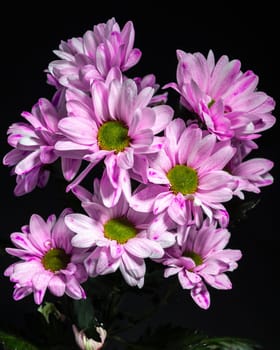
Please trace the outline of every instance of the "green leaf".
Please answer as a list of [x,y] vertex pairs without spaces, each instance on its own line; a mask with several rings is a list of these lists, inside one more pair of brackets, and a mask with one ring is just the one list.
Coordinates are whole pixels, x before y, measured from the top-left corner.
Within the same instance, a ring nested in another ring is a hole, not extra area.
[[164,325],[154,330],[148,329],[146,333],[135,343],[130,344],[127,349],[130,350],[175,350],[173,349],[180,350],[255,350],[263,348],[253,340],[240,338],[226,337],[209,337],[200,331],[188,329],[180,327],[174,327],[170,325]]
[[208,338],[200,340],[199,343],[195,344],[190,344],[185,346],[184,350],[254,350],[263,348],[260,345],[253,341],[249,339],[245,339],[228,337],[222,337],[220,338]]
[[246,220],[248,216],[248,213],[252,210],[259,204],[260,200],[261,199],[257,197],[252,194],[248,195],[246,200],[242,200],[238,198],[234,198],[230,201],[225,204],[226,207],[230,215],[230,223],[229,225],[232,229],[242,221]]
[[81,329],[85,330],[91,328],[92,326],[96,324],[94,309],[90,298],[86,298],[88,299],[74,300],[73,303],[73,307],[74,315],[76,319],[76,325],[77,323],[79,329]]
[[5,332],[0,330],[0,344],[2,344],[3,345],[5,350],[39,350],[39,348],[38,348],[22,338],[22,337],[12,334]]
[[50,316],[52,315],[58,320],[63,320],[63,319],[65,316],[61,314],[61,313],[56,307],[53,303],[49,302],[45,302],[44,305],[40,305],[38,308],[38,311],[43,315],[45,319],[48,324],[50,323]]
[[137,344],[131,344],[128,349],[134,349],[159,350],[184,350],[189,348],[185,348],[185,344],[197,344],[202,338],[203,340],[204,335],[197,331],[184,328],[180,327],[175,327],[168,324],[152,330],[149,327],[147,330],[137,342]]

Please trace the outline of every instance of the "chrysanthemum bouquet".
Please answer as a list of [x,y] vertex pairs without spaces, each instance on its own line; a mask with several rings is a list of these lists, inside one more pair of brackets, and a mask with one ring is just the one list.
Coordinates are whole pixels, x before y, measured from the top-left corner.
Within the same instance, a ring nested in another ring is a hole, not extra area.
[[[22,113],[23,121],[12,124],[8,130],[8,143],[13,149],[4,157],[3,164],[12,168],[11,174],[16,176],[15,196],[26,195],[37,187],[46,187],[51,176],[61,180],[65,197],[65,208],[59,213],[51,213],[46,219],[35,212],[21,229],[11,234],[12,247],[7,247],[5,252],[15,257],[15,262],[6,268],[4,273],[14,285],[13,299],[17,300],[32,295],[39,311],[28,322],[37,331],[12,334],[1,330],[0,339],[6,349],[156,349],[254,349],[258,346],[248,340],[225,337],[212,338],[197,330],[169,327],[168,320],[155,330],[147,320],[180,289],[185,289],[199,308],[207,309],[210,305],[209,287],[224,290],[233,288],[227,273],[236,269],[242,252],[227,247],[230,239],[229,225],[232,221],[231,208],[233,203],[243,204],[247,192],[259,193],[261,187],[272,184],[273,179],[269,172],[274,165],[270,160],[254,157],[253,152],[258,146],[256,140],[276,122],[272,114],[275,105],[274,100],[263,92],[257,90],[258,78],[252,71],[241,72],[240,60],[230,60],[225,54],[216,61],[211,50],[206,57],[198,52],[193,54],[178,50],[177,80],[160,88],[153,74],[142,77],[129,76],[129,69],[137,64],[142,52],[134,46],[134,28],[131,20],[122,27],[112,18],[88,31],[81,37],[62,41],[55,53],[58,59],[50,63],[46,71],[48,83],[54,87],[55,92],[51,100],[40,98],[30,111]],[[168,92],[178,97],[175,103],[169,103]],[[136,302],[141,304],[140,311],[131,311]]]

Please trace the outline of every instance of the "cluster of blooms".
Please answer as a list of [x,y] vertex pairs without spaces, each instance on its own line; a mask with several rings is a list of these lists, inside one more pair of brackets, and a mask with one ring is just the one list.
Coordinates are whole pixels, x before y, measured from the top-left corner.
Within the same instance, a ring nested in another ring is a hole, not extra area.
[[[10,236],[15,248],[7,248],[7,252],[21,259],[7,268],[5,273],[15,285],[14,299],[18,300],[33,293],[36,304],[42,303],[46,290],[59,297],[65,294],[74,299],[87,298],[82,285],[87,279],[120,271],[127,284],[141,288],[144,284],[146,269],[145,259],[150,259],[164,266],[164,276],[177,275],[182,288],[189,290],[192,298],[202,308],[207,309],[211,303],[207,285],[219,289],[231,289],[231,283],[226,273],[235,270],[242,253],[238,250],[225,249],[231,236],[227,228],[231,216],[223,204],[236,196],[243,199],[245,191],[259,193],[261,187],[272,184],[273,179],[270,173],[273,163],[266,159],[248,157],[257,146],[255,140],[276,122],[271,113],[275,106],[274,100],[263,92],[257,91],[258,77],[251,71],[241,72],[240,61],[223,56],[216,62],[212,50],[206,57],[200,53],[193,54],[178,50],[177,82],[166,84],[161,94],[153,74],[142,77],[129,77],[126,72],[140,61],[141,51],[134,47],[134,28],[131,20],[121,28],[113,18],[88,31],[81,37],[63,41],[55,53],[59,59],[50,63],[47,70],[47,80],[56,90],[51,101],[41,97],[31,111],[21,113],[25,121],[12,124],[8,130],[8,142],[13,148],[4,158],[4,164],[12,167],[12,174],[16,175],[15,195],[20,196],[32,191],[36,187],[46,187],[50,174],[50,164],[60,161],[62,174],[67,182],[66,191],[70,191],[81,201],[81,214],[66,208],[57,219],[53,214],[44,221],[37,213],[31,216],[29,224]],[[183,115],[176,115],[169,104],[167,92],[170,87],[176,91]],[[102,161],[105,167],[99,178],[92,176],[93,190],[84,187],[81,182],[93,174],[93,168]],[[188,120],[182,116],[188,112]]]

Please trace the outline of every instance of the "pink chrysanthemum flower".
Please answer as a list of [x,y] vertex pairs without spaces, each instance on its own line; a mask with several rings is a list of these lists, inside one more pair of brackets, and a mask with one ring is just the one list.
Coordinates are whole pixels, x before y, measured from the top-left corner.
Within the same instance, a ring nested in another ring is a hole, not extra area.
[[67,101],[68,117],[62,119],[59,123],[59,128],[65,136],[65,140],[58,141],[54,147],[65,157],[69,157],[75,152],[80,152],[80,157],[90,162],[85,169],[67,189],[70,189],[77,185],[91,170],[98,162],[104,158],[106,169],[101,181],[107,184],[104,188],[105,204],[109,207],[116,204],[122,192],[129,198],[130,194],[130,175],[146,181],[147,155],[159,151],[165,138],[154,136],[167,126],[173,115],[173,109],[165,104],[152,107],[148,107],[154,93],[154,89],[150,87],[143,88],[139,94],[135,82],[129,78],[123,81],[120,71],[112,69],[105,82],[97,81],[92,84],[91,97],[78,91],[67,91],[66,95]]
[[59,297],[65,294],[74,299],[86,298],[85,293],[80,284],[87,280],[87,274],[83,265],[83,261],[86,256],[84,250],[72,247],[71,240],[74,234],[66,226],[64,222],[64,216],[73,212],[69,209],[65,209],[56,221],[55,215],[49,216],[46,222],[36,213],[31,216],[29,225],[22,227],[22,232],[16,232],[11,234],[11,240],[17,248],[7,248],[6,251],[11,255],[18,257],[23,261],[17,262],[11,265],[5,270],[4,275],[10,277],[10,280],[15,283],[13,296],[15,300],[19,300],[34,292],[34,300],[36,304],[41,304],[47,289],[54,295]]
[[[29,123],[20,122],[12,124],[8,130],[8,142],[14,149],[7,153],[3,160],[4,165],[12,166],[12,173],[17,176],[16,180],[17,184],[14,191],[16,196],[20,196],[32,191],[36,186],[41,187],[46,186],[49,178],[50,172],[46,166],[53,163],[59,158],[54,149],[54,145],[60,137],[60,133],[57,126],[62,114],[58,108],[52,103],[46,99],[41,98],[33,107],[31,112],[23,112],[22,115]],[[76,175],[81,163],[81,159],[74,159],[70,158],[62,158],[61,161],[62,172],[66,180],[70,181]],[[64,105],[55,94],[54,99],[57,105]]]
[[121,196],[117,204],[111,208],[107,208],[104,204],[103,192],[99,186],[99,180],[95,179],[94,184],[95,190],[93,196],[86,190],[80,186],[75,187],[73,191],[82,201],[82,205],[88,215],[75,213],[66,216],[65,223],[70,229],[76,233],[72,240],[72,244],[77,247],[84,248],[92,248],[92,253],[85,259],[85,266],[89,275],[93,277],[112,273],[119,269],[127,283],[132,286],[142,287],[144,283],[145,269],[146,269],[145,258],[159,258],[163,256],[164,252],[163,248],[171,246],[175,241],[174,235],[168,231],[163,217],[156,217],[151,213],[141,213],[130,208],[128,203],[124,196]]
[[228,57],[223,55],[215,65],[214,53],[210,50],[206,59],[201,53],[191,54],[178,50],[177,84],[173,83],[165,85],[168,87],[172,87],[181,94],[181,103],[190,111],[195,113],[203,121],[210,132],[215,134],[221,140],[229,139],[233,137],[240,139],[253,139],[259,137],[259,133],[273,126],[275,122],[275,118],[271,113],[275,106],[274,100],[263,92],[256,90],[258,82],[258,78],[251,70],[244,73],[240,70],[241,64],[239,60],[235,60],[229,61]]
[[192,297],[196,304],[206,310],[210,305],[210,295],[207,289],[206,284],[217,289],[232,289],[231,283],[225,272],[232,271],[237,268],[237,262],[241,257],[241,252],[238,250],[224,249],[230,238],[230,233],[225,229],[217,229],[216,226],[207,219],[203,222],[201,227],[198,230],[195,225],[189,226],[179,226],[176,236],[177,242],[174,246],[167,249],[165,255],[160,261],[163,265],[167,266],[164,272],[164,276],[167,277],[177,274],[179,281],[183,289],[189,289]]
[[215,215],[221,216],[222,211],[226,211],[224,207],[221,203],[228,201],[232,198],[232,176],[227,172],[223,170],[225,166],[233,156],[235,151],[229,142],[217,142],[215,136],[202,131],[195,123],[187,127],[182,119],[178,119],[172,120],[165,130],[166,141],[162,149],[150,163],[150,167],[147,174],[148,179],[151,184],[145,185],[141,185],[131,199],[131,206],[136,210],[147,212],[152,211],[155,215],[166,211],[171,219],[180,225],[191,222],[194,218],[197,223],[200,223],[203,211],[211,220]]
[[133,48],[135,33],[133,23],[129,20],[125,25],[121,31],[119,25],[113,17],[105,23],[102,23],[94,26],[93,31],[89,30],[84,34],[82,38],[74,38],[61,42],[59,49],[53,52],[61,59],[53,61],[49,64],[48,71],[50,73],[49,82],[54,85],[60,84],[67,87],[74,87],[84,91],[88,91],[90,87],[90,83],[95,80],[104,80],[112,67],[117,67],[123,72],[137,64],[141,56],[141,50]]

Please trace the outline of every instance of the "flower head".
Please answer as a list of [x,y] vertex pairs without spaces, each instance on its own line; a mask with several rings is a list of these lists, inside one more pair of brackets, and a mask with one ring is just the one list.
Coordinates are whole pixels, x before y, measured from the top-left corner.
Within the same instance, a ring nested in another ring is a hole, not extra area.
[[147,212],[152,210],[155,215],[163,212],[167,212],[171,219],[180,225],[187,223],[191,223],[193,219],[200,223],[203,211],[211,220],[214,214],[221,215],[217,211],[226,210],[221,203],[228,201],[232,198],[232,176],[224,170],[225,165],[227,164],[234,154],[235,150],[228,142],[217,142],[215,136],[204,132],[195,124],[186,127],[184,121],[178,118],[169,123],[165,131],[166,141],[161,151],[151,160],[147,175],[148,179],[150,183],[146,185],[140,185],[136,192],[131,199],[131,205],[136,210]]
[[124,26],[122,30],[114,17],[105,22],[94,26],[93,31],[89,30],[84,34],[82,38],[74,38],[61,42],[59,49],[53,52],[61,59],[53,61],[49,64],[48,71],[50,73],[49,82],[54,85],[59,86],[74,87],[85,91],[89,90],[91,82],[97,80],[104,80],[112,67],[116,67],[124,72],[136,64],[139,60],[141,56],[141,50],[133,48],[135,35],[133,23],[129,20]]
[[87,337],[84,331],[79,331],[75,325],[72,326],[72,327],[75,338],[77,344],[81,350],[98,350],[102,349],[107,336],[107,331],[103,328],[100,326],[95,328],[100,337],[100,341],[97,341],[93,339],[87,338]]
[[181,96],[181,102],[189,111],[193,112],[203,121],[210,132],[215,134],[219,139],[223,140],[233,138],[242,139],[253,139],[260,136],[259,133],[273,126],[275,122],[275,118],[271,113],[275,106],[274,100],[263,92],[256,90],[258,82],[258,78],[251,70],[244,73],[240,70],[241,64],[239,60],[235,60],[229,61],[229,58],[225,55],[220,58],[215,65],[214,53],[210,50],[206,59],[201,53],[190,54],[178,49],[177,85],[173,83],[166,85],[174,88]]
[[224,249],[228,242],[231,234],[225,229],[217,229],[216,226],[207,219],[204,221],[199,229],[192,225],[179,226],[176,235],[177,242],[174,246],[167,248],[164,256],[160,261],[166,268],[163,276],[167,277],[177,274],[182,288],[190,290],[193,300],[202,308],[207,309],[210,305],[210,295],[207,289],[206,284],[217,289],[231,289],[232,285],[225,272],[232,271],[237,268],[237,262],[241,257],[241,252],[238,250]]
[[103,192],[100,188],[99,180],[95,179],[95,191],[93,196],[79,185],[73,191],[82,201],[82,205],[88,215],[80,214],[76,213],[67,215],[65,221],[67,226],[76,233],[72,240],[72,244],[77,247],[84,248],[92,248],[92,251],[85,261],[85,266],[88,273],[91,277],[112,273],[119,269],[127,283],[132,286],[142,287],[144,283],[145,267],[145,258],[159,258],[163,256],[163,247],[171,246],[174,242],[174,235],[168,231],[163,218],[157,217],[150,213],[141,213],[132,209],[124,196],[121,196],[117,204],[111,208],[107,208],[104,204]]
[[13,296],[15,300],[19,300],[34,292],[34,300],[36,304],[41,304],[47,289],[54,295],[59,297],[65,294],[72,298],[77,299],[85,298],[85,293],[80,284],[86,281],[87,275],[82,262],[86,256],[84,250],[73,248],[71,244],[73,233],[64,225],[64,216],[73,212],[69,209],[65,209],[56,221],[55,215],[49,216],[46,222],[36,213],[31,216],[29,225],[22,227],[22,232],[16,232],[11,234],[11,240],[17,248],[7,248],[6,250],[10,255],[14,255],[22,260],[11,265],[5,270],[4,275],[10,277],[11,281],[15,283]]
[[[7,153],[3,160],[4,165],[12,166],[12,173],[17,176],[16,182],[17,182],[14,192],[16,196],[20,196],[32,191],[36,186],[43,187],[47,184],[50,173],[48,166],[56,161],[59,157],[56,153],[54,147],[55,143],[60,137],[60,133],[58,129],[58,123],[63,115],[59,107],[61,101],[56,94],[53,99],[56,105],[46,99],[42,98],[34,105],[31,112],[23,112],[22,116],[26,119],[28,123],[24,122],[15,123],[10,126],[8,130],[8,142],[14,149]],[[62,169],[65,179],[70,180],[76,175],[81,163],[81,159],[61,158],[61,163]]]
[[60,121],[58,127],[66,138],[57,142],[55,148],[63,156],[70,157],[73,153],[80,154],[80,158],[88,161],[89,165],[74,181],[68,188],[76,186],[99,161],[105,158],[106,169],[102,181],[107,184],[104,188],[112,194],[104,200],[108,207],[116,204],[122,192],[129,198],[130,175],[134,174],[145,181],[147,164],[147,154],[159,152],[164,139],[154,136],[163,130],[169,123],[173,115],[173,109],[166,105],[161,105],[152,107],[148,106],[155,90],[149,86],[144,88],[138,93],[137,84],[131,79],[123,79],[119,70],[112,69],[105,82],[97,81],[92,84],[90,97],[84,93],[68,91],[66,95],[67,101],[68,116]]

